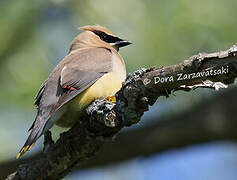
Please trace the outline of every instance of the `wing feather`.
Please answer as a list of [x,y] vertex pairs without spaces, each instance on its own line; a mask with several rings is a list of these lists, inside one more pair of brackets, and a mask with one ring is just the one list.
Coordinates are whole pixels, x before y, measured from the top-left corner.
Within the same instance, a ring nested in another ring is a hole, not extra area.
[[[35,99],[35,104],[38,110],[35,120],[30,128],[31,132],[25,144],[18,155],[21,156],[26,151],[30,149],[35,142],[44,132],[50,128],[49,123],[50,125],[49,119],[59,108],[71,100],[90,86],[106,73],[112,71],[112,55],[110,50],[103,48],[90,48],[86,49],[78,50],[68,54],[56,67],[52,72],[49,77],[42,85],[39,90]],[[63,86],[65,84],[72,86],[77,89],[73,91],[64,91]]]

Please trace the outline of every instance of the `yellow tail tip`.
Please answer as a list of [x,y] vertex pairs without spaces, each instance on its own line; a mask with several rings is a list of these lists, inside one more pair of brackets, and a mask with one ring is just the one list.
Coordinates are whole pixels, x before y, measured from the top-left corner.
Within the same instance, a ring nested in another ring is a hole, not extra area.
[[31,150],[35,143],[31,144],[28,150],[29,152]]
[[16,159],[18,159],[25,153],[22,151],[20,151],[17,155]]
[[17,154],[16,159],[18,159],[27,151],[31,150],[31,149],[34,145],[34,143],[30,145],[26,145],[28,146],[22,148],[20,152]]
[[16,159],[18,159],[23,155],[20,153],[18,153],[16,157]]

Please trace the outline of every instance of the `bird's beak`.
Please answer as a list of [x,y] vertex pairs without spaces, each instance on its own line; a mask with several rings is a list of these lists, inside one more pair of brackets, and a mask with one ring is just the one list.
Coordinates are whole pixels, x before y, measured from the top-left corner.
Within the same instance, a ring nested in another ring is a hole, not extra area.
[[110,43],[111,46],[115,46],[119,48],[122,47],[132,44],[132,42],[127,40],[122,40],[121,38],[121,40],[114,43]]

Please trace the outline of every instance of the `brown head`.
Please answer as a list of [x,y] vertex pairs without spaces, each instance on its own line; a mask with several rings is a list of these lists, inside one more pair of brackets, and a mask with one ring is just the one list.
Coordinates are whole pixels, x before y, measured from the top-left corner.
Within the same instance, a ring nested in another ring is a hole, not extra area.
[[131,42],[127,40],[124,40],[118,37],[105,27],[98,25],[87,25],[89,26],[84,26],[79,28],[79,29],[85,31],[81,33],[72,41],[72,45],[70,51],[80,48],[99,47],[104,47],[110,49],[114,49],[118,51],[120,47],[123,47],[128,45],[132,43]]

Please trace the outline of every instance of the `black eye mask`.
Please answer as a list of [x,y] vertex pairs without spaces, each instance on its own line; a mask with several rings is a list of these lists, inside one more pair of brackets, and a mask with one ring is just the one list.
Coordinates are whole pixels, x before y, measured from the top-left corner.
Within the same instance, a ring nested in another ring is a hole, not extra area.
[[96,35],[100,37],[100,39],[108,43],[114,43],[120,41],[122,41],[122,39],[120,39],[120,38],[109,35],[104,32],[100,31],[93,31]]

